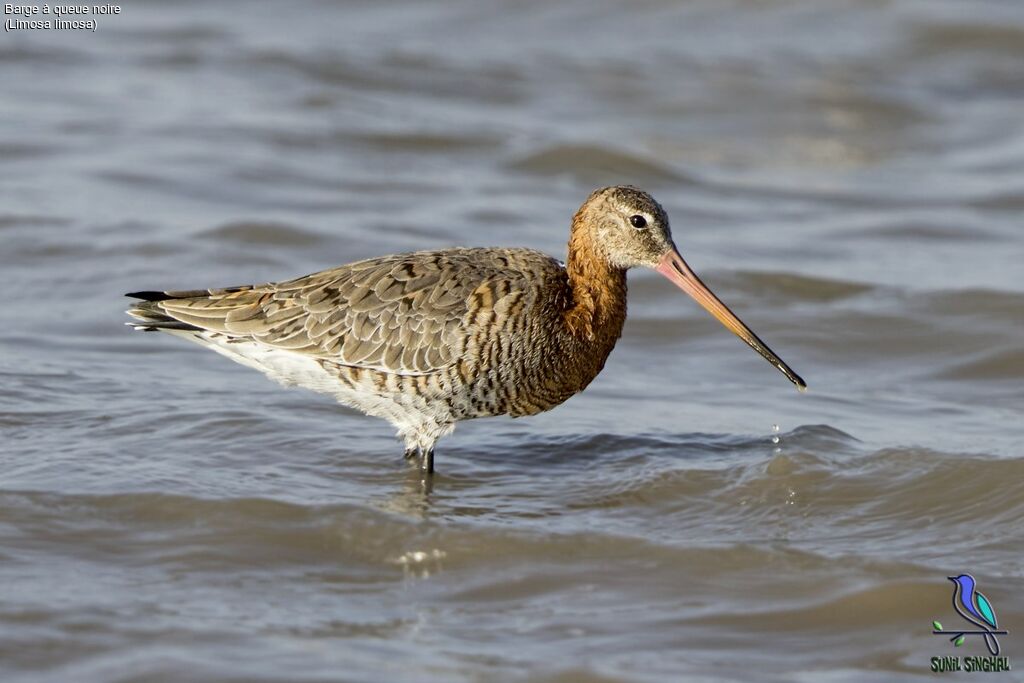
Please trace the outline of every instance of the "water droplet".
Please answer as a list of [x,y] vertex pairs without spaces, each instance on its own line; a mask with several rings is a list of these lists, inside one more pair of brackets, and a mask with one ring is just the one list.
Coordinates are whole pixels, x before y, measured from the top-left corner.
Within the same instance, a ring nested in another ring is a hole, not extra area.
[[408,566],[419,565],[425,564],[429,560],[439,561],[445,558],[447,554],[442,550],[438,549],[434,549],[428,552],[426,551],[408,551],[394,561],[395,563]]

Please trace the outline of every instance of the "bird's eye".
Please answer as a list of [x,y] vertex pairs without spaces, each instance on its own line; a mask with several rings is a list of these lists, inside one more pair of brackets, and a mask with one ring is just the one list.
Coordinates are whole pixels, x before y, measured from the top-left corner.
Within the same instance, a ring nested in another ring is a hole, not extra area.
[[641,229],[647,227],[647,221],[643,216],[639,215],[634,215],[629,218],[629,220],[632,226],[637,229]]

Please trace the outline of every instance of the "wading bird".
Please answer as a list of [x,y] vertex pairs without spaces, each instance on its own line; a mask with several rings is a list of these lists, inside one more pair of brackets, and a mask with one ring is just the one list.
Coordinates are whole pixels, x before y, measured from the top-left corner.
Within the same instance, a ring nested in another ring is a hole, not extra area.
[[801,389],[807,385],[703,284],[675,249],[665,211],[649,194],[631,186],[614,186],[594,191],[573,217],[565,265],[543,253],[525,248],[460,248],[393,255],[356,262],[287,281],[258,285],[189,291],[145,291],[127,294],[139,300],[129,311],[136,329],[162,331],[192,340],[282,382],[334,396],[340,403],[391,422],[404,442],[406,458],[421,457],[421,468],[432,473],[434,444],[463,420],[495,415],[529,416],[551,409],[582,390],[598,375],[621,333],[626,315],[626,271],[638,265],[655,269],[687,293]]

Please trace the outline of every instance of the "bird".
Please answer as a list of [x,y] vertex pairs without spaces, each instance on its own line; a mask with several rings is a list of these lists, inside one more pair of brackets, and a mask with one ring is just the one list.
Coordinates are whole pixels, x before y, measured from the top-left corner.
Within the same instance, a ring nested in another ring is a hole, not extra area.
[[139,330],[164,332],[196,342],[281,382],[333,396],[339,403],[390,422],[404,444],[406,460],[417,460],[424,473],[434,473],[434,445],[461,421],[490,416],[524,417],[550,410],[586,388],[600,372],[622,332],[626,316],[627,270],[636,267],[652,268],[688,294],[803,391],[807,384],[709,290],[689,267],[674,244],[666,211],[649,193],[631,185],[617,185],[594,190],[572,217],[566,261],[529,248],[451,248],[370,258],[285,281],[214,289],[132,292],[131,326]]
[[952,603],[955,610],[961,617],[982,629],[979,634],[983,636],[990,653],[996,657],[999,653],[999,644],[993,633],[999,633],[995,613],[990,601],[976,588],[977,582],[971,574],[961,574],[955,577],[947,577],[954,585],[954,593],[952,599]]

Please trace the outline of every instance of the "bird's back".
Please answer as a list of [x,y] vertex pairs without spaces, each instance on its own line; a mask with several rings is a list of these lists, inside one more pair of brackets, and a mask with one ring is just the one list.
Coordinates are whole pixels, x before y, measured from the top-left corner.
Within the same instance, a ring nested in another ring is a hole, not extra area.
[[480,248],[417,252],[363,260],[283,282],[209,290],[134,293],[141,300],[130,312],[144,329],[160,329],[191,338],[289,384],[297,384],[342,397],[336,385],[324,379],[314,366],[349,379],[367,380],[383,394],[409,392],[428,401],[446,401],[454,419],[491,414],[529,414],[548,408],[563,392],[542,391],[544,398],[520,396],[517,386],[498,386],[502,383],[539,385],[535,375],[549,365],[542,355],[556,350],[562,314],[571,297],[563,267],[548,255],[529,249]]

